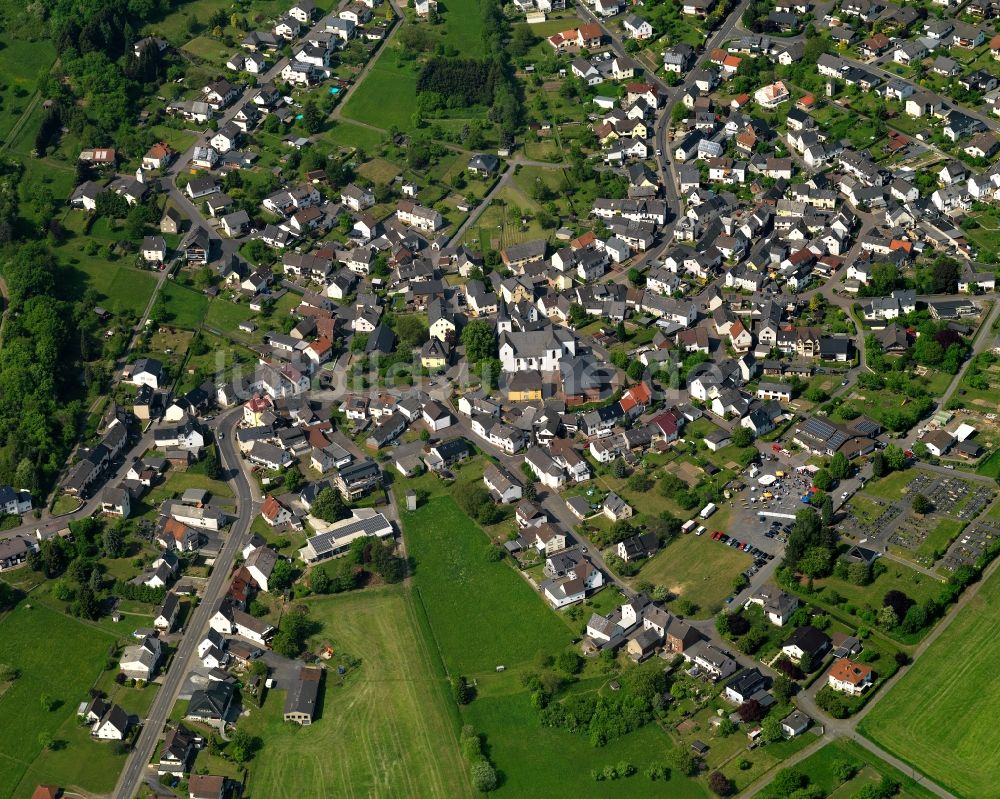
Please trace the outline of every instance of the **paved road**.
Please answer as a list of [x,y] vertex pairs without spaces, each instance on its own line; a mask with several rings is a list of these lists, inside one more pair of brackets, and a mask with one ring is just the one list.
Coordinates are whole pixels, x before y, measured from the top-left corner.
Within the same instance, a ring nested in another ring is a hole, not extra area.
[[147,767],[162,734],[163,728],[192,663],[196,662],[194,655],[198,643],[208,628],[208,622],[216,604],[227,590],[230,573],[236,557],[249,538],[248,531],[259,508],[252,498],[251,484],[243,470],[241,460],[234,444],[234,430],[241,418],[241,409],[237,409],[223,416],[217,427],[220,461],[224,469],[228,470],[228,482],[234,491],[237,501],[237,519],[232,526],[206,585],[199,604],[192,613],[171,665],[147,715],[135,745],[120,776],[113,795],[117,799],[132,799],[147,776]]

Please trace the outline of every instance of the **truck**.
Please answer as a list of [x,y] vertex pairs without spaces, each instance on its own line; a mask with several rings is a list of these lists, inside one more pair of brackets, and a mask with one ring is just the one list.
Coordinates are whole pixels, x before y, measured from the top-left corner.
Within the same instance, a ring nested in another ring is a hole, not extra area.
[[717,509],[716,503],[708,503],[699,513],[700,518],[705,519],[709,518]]
[[694,529],[696,525],[696,520],[692,519],[684,523],[681,527],[681,531],[685,534],[690,533]]

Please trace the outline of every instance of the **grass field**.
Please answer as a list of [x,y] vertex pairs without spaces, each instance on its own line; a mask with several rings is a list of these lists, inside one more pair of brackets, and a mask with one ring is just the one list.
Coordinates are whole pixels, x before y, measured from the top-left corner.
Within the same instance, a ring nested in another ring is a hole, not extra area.
[[863,492],[877,497],[894,501],[900,499],[911,482],[919,476],[919,470],[913,469],[906,470],[892,473],[876,481],[871,481],[865,485]]
[[5,140],[22,113],[27,107],[36,89],[39,76],[51,67],[56,57],[55,48],[50,40],[44,39],[32,41],[15,37],[6,31],[0,38],[0,72],[3,76],[4,88],[0,95],[0,141]]
[[380,146],[384,141],[386,134],[346,121],[338,121],[334,127],[323,136],[344,147],[361,148],[370,151]]
[[888,751],[912,764],[957,795],[967,798],[996,796],[1000,778],[1000,736],[994,723],[1000,711],[1000,688],[992,677],[995,661],[1000,654],[1000,576],[994,573],[944,632],[861,723],[862,732]]
[[101,303],[109,310],[115,312],[129,310],[137,316],[142,314],[154,290],[156,279],[152,273],[138,269],[124,261],[108,262],[99,256],[91,257],[80,252],[77,245],[72,245],[74,252],[70,262],[69,281],[79,281],[81,288],[92,287],[101,295]]
[[350,675],[342,687],[335,673],[327,674],[320,718],[312,726],[301,728],[281,721],[284,693],[277,690],[267,698],[263,710],[250,716],[246,727],[267,742],[251,765],[247,795],[252,799],[293,799],[326,796],[362,799],[404,797],[415,799],[469,797],[472,793],[457,743],[457,718],[439,662],[430,651],[407,587],[393,587],[307,601],[311,616],[324,624],[317,641],[329,641],[335,649],[361,659],[360,671]]
[[[412,125],[412,117],[416,109],[416,84],[417,76],[414,64],[398,60],[396,48],[389,46],[379,54],[375,63],[363,82],[352,90],[342,112],[345,118],[360,121],[386,130],[394,126],[400,129],[409,129]],[[335,133],[332,139],[339,141]]]
[[751,564],[750,556],[711,540],[708,536],[685,535],[676,539],[650,560],[641,570],[638,579],[667,587],[673,593],[694,603],[699,608],[694,617],[707,617],[721,608],[724,599],[730,593],[733,579]]
[[487,562],[485,555],[488,539],[449,497],[436,497],[403,518],[408,550],[415,562],[415,579],[419,594],[426,608],[435,641],[450,672],[469,676],[495,674],[495,666],[506,665],[510,682],[517,678],[508,672],[533,660],[539,652],[555,654],[568,645],[573,635],[570,629],[508,564]]
[[[0,798],[28,799],[38,782],[80,787],[92,792],[103,793],[111,790],[125,757],[113,755],[110,746],[92,741],[88,730],[80,728],[76,720],[76,709],[100,674],[108,648],[116,642],[114,636],[44,606],[23,602],[0,621],[0,662],[12,665],[22,674],[0,697],[0,764]],[[43,751],[37,736],[44,731],[62,744],[54,751]],[[40,701],[41,694],[48,694],[58,704],[53,711],[43,710]],[[39,646],[39,635],[44,635],[45,646]]]
[[158,296],[157,305],[162,302],[166,312],[166,321],[175,326],[186,328],[196,328],[200,327],[205,318],[208,308],[208,298],[200,292],[185,287],[170,281],[166,281],[163,286]]
[[482,29],[482,16],[479,3],[475,0],[448,0],[440,5],[446,31],[444,42],[449,46],[454,47],[462,56],[479,58],[483,57]]

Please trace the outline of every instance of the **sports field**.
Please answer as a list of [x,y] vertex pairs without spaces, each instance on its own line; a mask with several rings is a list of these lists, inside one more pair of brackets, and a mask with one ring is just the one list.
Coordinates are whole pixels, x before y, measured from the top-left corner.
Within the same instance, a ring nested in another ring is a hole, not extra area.
[[995,663],[1000,654],[1000,576],[994,573],[940,637],[923,653],[915,664],[861,722],[860,728],[863,733],[888,751],[922,771],[958,796],[976,799],[997,795],[1000,784],[1000,735],[996,723],[1000,710],[1000,686],[994,678]]
[[[110,791],[124,762],[123,756],[113,754],[113,744],[91,740],[88,729],[81,728],[76,719],[76,709],[101,673],[105,657],[116,639],[98,627],[76,620],[43,605],[23,601],[0,621],[0,662],[15,667],[21,674],[0,696],[0,799],[28,799],[38,782],[48,782],[98,793]],[[39,738],[42,733],[50,735],[55,743],[53,750],[44,750]],[[45,709],[40,701],[44,693],[55,703],[52,710]],[[44,636],[44,645],[40,645],[40,635]]]
[[458,720],[442,673],[429,648],[406,587],[395,587],[306,600],[311,616],[324,626],[315,643],[327,641],[339,652],[348,653],[361,660],[360,670],[348,676],[345,686],[339,686],[336,674],[328,671],[319,719],[307,728],[282,722],[284,691],[274,691],[265,701],[263,710],[247,719],[247,728],[267,742],[251,764],[247,795],[253,799],[298,799],[305,797],[444,799],[469,797],[472,791],[458,747]]

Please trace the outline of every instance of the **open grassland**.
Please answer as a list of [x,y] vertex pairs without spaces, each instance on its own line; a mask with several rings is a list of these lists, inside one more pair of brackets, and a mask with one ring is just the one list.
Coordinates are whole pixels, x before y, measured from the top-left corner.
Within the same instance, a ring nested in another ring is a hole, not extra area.
[[[87,729],[81,728],[76,719],[77,707],[101,673],[105,658],[116,638],[93,625],[86,624],[45,606],[24,601],[0,620],[0,661],[19,670],[20,676],[0,697],[0,798],[27,799],[39,782],[80,787],[90,792],[103,793],[111,790],[125,757],[112,754],[112,744],[93,742]],[[44,750],[38,738],[41,733],[48,733],[56,743],[53,750]],[[51,697],[56,707],[51,711],[44,709],[40,700],[43,694]]]
[[[898,770],[878,758],[860,745],[851,740],[839,739],[826,745],[793,767],[795,771],[808,776],[811,784],[820,787],[823,796],[840,799],[857,796],[865,786],[877,786],[884,775],[900,783],[899,799],[932,799],[935,795]],[[853,778],[842,783],[835,774],[837,767],[844,763],[853,764],[858,770]],[[772,796],[770,788],[766,788],[760,795],[763,799]]]
[[[666,587],[674,594],[695,604],[698,608],[694,617],[706,617],[721,607],[724,599],[731,591],[733,579],[751,564],[751,556],[711,540],[708,534],[700,537],[689,534],[677,538],[656,555],[641,569],[637,579]],[[713,530],[714,517],[706,523]]]
[[391,799],[395,797],[457,799],[473,795],[457,744],[457,719],[440,662],[430,650],[407,587],[392,587],[306,601],[311,617],[324,625],[315,642],[328,641],[338,653],[349,653],[362,661],[359,670],[348,675],[342,686],[334,670],[327,671],[319,720],[304,728],[282,722],[284,691],[275,691],[247,721],[247,728],[267,742],[251,765],[248,792],[250,799],[294,799],[326,796]]
[[994,573],[945,631],[860,724],[862,732],[890,752],[918,768],[957,795],[967,798],[996,796],[1000,778],[1000,733],[995,725],[1000,709],[1000,685],[993,678],[995,663],[1000,653],[1000,576]]
[[486,558],[487,536],[447,497],[435,497],[414,512],[406,514],[403,521],[408,551],[415,561],[415,579],[418,595],[426,609],[433,635],[450,673],[469,675],[495,673],[495,666],[503,664],[509,669],[532,661],[540,652],[555,654],[563,649],[573,636],[570,629],[508,564],[488,562]]

